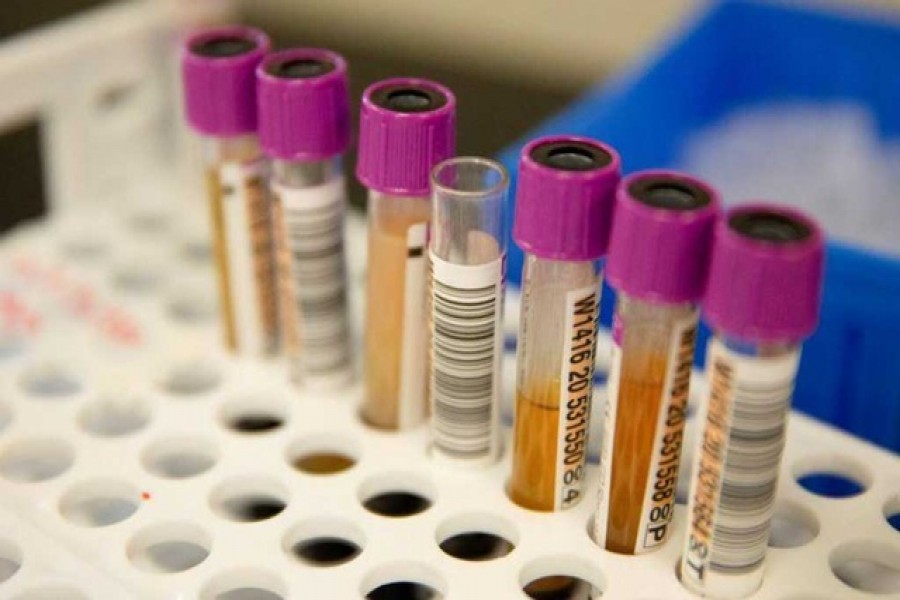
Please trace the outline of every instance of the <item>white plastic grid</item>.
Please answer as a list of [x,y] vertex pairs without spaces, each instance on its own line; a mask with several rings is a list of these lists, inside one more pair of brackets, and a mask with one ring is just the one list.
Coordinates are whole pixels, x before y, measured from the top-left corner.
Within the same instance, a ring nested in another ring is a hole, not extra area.
[[[598,549],[586,534],[595,494],[595,470],[584,502],[563,514],[537,514],[514,506],[504,492],[509,457],[486,471],[460,472],[436,466],[428,459],[426,428],[399,435],[372,430],[356,418],[359,387],[329,396],[310,397],[292,389],[282,363],[233,360],[218,350],[212,278],[199,226],[190,219],[149,208],[123,208],[19,229],[0,244],[0,412],[0,598],[27,600],[82,598],[357,598],[384,583],[410,579],[433,587],[446,598],[484,599],[525,597],[520,588],[533,579],[554,574],[578,576],[603,591],[603,598],[643,600],[689,598],[674,575],[683,533],[683,505],[676,513],[674,538],[659,552],[641,557],[615,555]],[[771,549],[765,585],[753,598],[774,600],[900,598],[900,536],[885,517],[900,511],[900,459],[795,413],[792,420],[781,480],[774,538],[780,547]],[[438,543],[455,534],[476,531],[499,535],[515,548],[505,556],[476,563],[445,555]],[[339,566],[316,566],[302,561],[291,549],[297,542],[318,537],[339,537],[362,549],[358,556]],[[401,518],[377,515],[362,506],[367,497],[391,489],[425,496],[432,505],[417,515]],[[822,498],[804,490],[795,479],[811,472],[835,472],[858,482],[866,491],[846,499]],[[311,475],[291,466],[295,457],[317,451],[338,451],[356,463],[338,474]],[[351,272],[357,293],[363,272],[364,226],[356,217],[351,223]],[[252,424],[268,431],[235,432],[234,421],[247,413],[272,417]],[[250,523],[243,497],[267,498],[255,510],[278,515]],[[512,354],[506,360],[506,422],[510,421],[514,371]],[[510,329],[515,321],[515,298],[508,305]],[[597,392],[593,414],[600,413],[603,389]],[[698,398],[703,379],[694,382],[693,403]],[[685,471],[678,486],[683,495],[688,483]]]

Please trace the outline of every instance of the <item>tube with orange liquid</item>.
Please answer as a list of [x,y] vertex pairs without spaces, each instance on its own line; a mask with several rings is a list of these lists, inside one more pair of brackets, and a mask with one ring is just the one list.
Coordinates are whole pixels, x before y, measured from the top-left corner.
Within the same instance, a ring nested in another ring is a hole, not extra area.
[[609,394],[604,413],[599,502],[593,525],[593,536],[597,544],[613,552],[636,555],[660,548],[668,539],[674,507],[698,320],[697,305],[705,284],[712,231],[720,209],[716,193],[701,181],[675,172],[647,171],[628,176],[619,187],[615,212],[616,225],[612,233],[608,261],[608,279],[619,294],[613,328],[613,357],[608,386]]
[[606,253],[615,188],[620,178],[620,161],[614,150],[592,139],[574,137],[552,137],[535,140],[524,148],[520,163],[513,238],[526,254],[522,284],[523,294],[518,347],[512,471],[507,490],[512,500],[521,506],[537,511],[554,511],[572,507],[581,499],[584,481],[601,277],[600,259]]
[[270,354],[277,349],[277,314],[274,263],[269,206],[265,173],[265,166],[257,134],[257,116],[255,70],[269,48],[269,40],[263,32],[252,28],[233,26],[205,30],[189,38],[183,47],[182,68],[187,118],[192,128],[203,137],[213,243],[218,280],[220,307],[225,345],[231,351],[254,356]]
[[365,352],[365,393],[361,413],[364,420],[375,427],[392,430],[409,428],[425,422],[427,407],[426,346],[427,318],[426,303],[427,229],[431,214],[429,173],[435,165],[453,154],[455,146],[455,99],[450,90],[436,83],[420,79],[390,79],[373,84],[364,92],[361,111],[357,177],[369,190],[368,259],[366,293]]

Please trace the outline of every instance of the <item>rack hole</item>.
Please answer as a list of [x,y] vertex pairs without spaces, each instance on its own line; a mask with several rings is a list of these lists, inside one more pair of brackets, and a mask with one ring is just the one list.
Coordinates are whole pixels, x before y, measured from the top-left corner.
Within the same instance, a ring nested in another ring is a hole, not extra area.
[[60,512],[66,519],[75,524],[87,527],[105,527],[126,520],[136,512],[139,506],[140,494],[133,488],[121,482],[110,480],[96,480],[76,485],[64,494],[60,502]]
[[200,594],[201,600],[283,600],[287,598],[286,587],[280,578],[274,574],[267,571],[251,567],[239,567],[224,572],[213,578],[202,590]]
[[797,483],[805,490],[818,496],[836,499],[853,497],[862,494],[871,484],[872,478],[868,470],[864,466],[849,458],[841,455],[828,455],[808,458],[797,463],[794,468],[794,473]]
[[23,560],[23,554],[21,548],[16,544],[11,541],[4,539],[0,539],[0,584],[2,584],[14,576],[20,570]]
[[319,434],[301,439],[291,445],[288,450],[287,455],[288,462],[297,470],[307,474],[316,475],[331,475],[346,471],[355,465],[358,459],[359,453],[358,445],[353,441],[338,434]]
[[190,325],[209,322],[213,320],[216,314],[216,308],[213,302],[204,293],[193,291],[189,293],[181,292],[176,293],[168,302],[167,310],[169,315],[173,320],[186,325]]
[[81,389],[81,384],[78,378],[66,367],[57,363],[50,362],[31,366],[21,376],[19,382],[22,389],[28,394],[36,398],[47,399],[61,399],[78,393]]
[[860,541],[844,544],[833,551],[829,561],[833,573],[842,582],[853,589],[874,594],[892,594],[900,592],[900,552],[897,548],[873,541]]
[[216,449],[212,442],[202,438],[192,437],[180,437],[159,440],[149,445],[142,454],[142,463],[148,471],[163,478],[174,479],[181,479],[197,476],[209,470],[216,462],[218,457]]
[[136,534],[130,541],[127,547],[127,554],[133,565],[145,571],[157,573],[174,573],[186,571],[202,563],[209,555],[211,544],[209,536],[201,529],[192,523],[184,522],[172,522],[149,526]]
[[169,216],[164,213],[144,210],[133,214],[128,221],[128,224],[133,231],[140,234],[153,235],[158,235],[164,233],[169,227],[170,223]]
[[88,600],[88,596],[76,588],[64,585],[49,585],[27,590],[20,594],[14,597],[14,600]]
[[484,561],[502,558],[514,550],[518,538],[515,526],[502,517],[486,513],[472,513],[452,517],[441,524],[438,528],[436,537],[440,548],[447,554],[456,558],[469,561]]
[[112,280],[114,287],[124,292],[139,294],[146,294],[155,290],[161,284],[161,279],[160,275],[156,270],[152,269],[145,263],[135,263],[118,266],[113,273]]
[[798,478],[797,481],[804,489],[816,495],[831,498],[846,498],[858,495],[865,491],[865,486],[852,478],[839,473],[811,473]]
[[150,421],[150,409],[147,402],[142,397],[127,395],[122,396],[110,396],[99,399],[87,405],[81,412],[79,416],[79,422],[83,429],[92,434],[101,437],[116,437],[131,434],[145,427]]
[[780,500],[776,506],[772,519],[768,546],[775,548],[781,548],[786,549],[799,547],[807,544],[817,537],[820,529],[818,520],[814,512],[799,504]]
[[179,253],[182,258],[188,262],[201,266],[208,266],[212,259],[212,250],[210,242],[206,240],[198,239],[185,241],[181,246]]
[[359,495],[363,506],[372,513],[388,517],[406,517],[416,515],[430,508],[433,502],[434,491],[432,487],[427,481],[412,473],[392,473],[368,479],[361,487]]
[[171,369],[164,379],[163,386],[168,393],[179,396],[191,396],[203,394],[211,391],[220,385],[221,377],[219,369],[206,361],[197,360],[179,365]]
[[396,582],[389,582],[381,585],[367,593],[365,597],[369,600],[438,600],[444,597],[441,593],[424,583],[408,581],[398,581]]
[[227,428],[238,433],[254,434],[271,432],[281,428],[287,420],[287,412],[284,401],[270,399],[270,394],[262,394],[258,397],[238,398],[227,403],[223,407],[221,414],[222,421]]
[[0,454],[0,474],[10,480],[20,482],[38,482],[48,480],[60,475],[70,468],[74,462],[75,454],[71,446],[58,440],[49,438],[33,438],[20,441],[9,446]]
[[900,494],[898,494],[889,499],[884,508],[884,512],[887,523],[896,531],[900,533]]
[[0,434],[4,431],[12,420],[12,414],[11,410],[7,404],[3,402],[0,402]]
[[364,545],[364,535],[358,527],[342,519],[325,517],[310,519],[293,528],[285,537],[283,545],[285,551],[306,564],[322,567],[336,566],[353,560],[362,552]]
[[605,581],[602,575],[591,563],[577,556],[564,555],[536,559],[523,568],[520,575],[520,586],[526,596],[535,600],[588,600],[602,596],[605,586]]
[[0,331],[0,361],[9,360],[23,353],[26,346],[24,341],[21,335],[8,331]]
[[61,248],[63,257],[80,262],[89,263],[96,262],[106,255],[107,251],[107,246],[102,240],[90,237],[85,234],[75,236],[71,235],[63,241]]
[[232,521],[249,523],[271,519],[280,514],[287,507],[288,497],[287,487],[267,478],[249,477],[236,477],[217,486],[211,494],[210,503],[213,509],[219,516]]
[[397,562],[377,568],[363,580],[362,591],[363,596],[369,600],[440,600],[446,596],[446,583],[440,575],[429,567],[419,563],[409,562]]
[[222,592],[212,597],[216,600],[283,600],[284,596],[276,592],[258,587],[240,587]]

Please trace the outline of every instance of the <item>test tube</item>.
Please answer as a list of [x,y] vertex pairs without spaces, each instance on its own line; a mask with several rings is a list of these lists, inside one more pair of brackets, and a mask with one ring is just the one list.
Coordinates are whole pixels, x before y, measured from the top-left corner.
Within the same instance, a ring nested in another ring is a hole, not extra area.
[[603,426],[598,507],[593,522],[593,538],[598,545],[616,553],[639,554],[658,549],[668,538],[674,506],[698,322],[698,303],[705,287],[713,228],[720,210],[716,192],[696,178],[670,171],[643,171],[624,178],[618,190],[607,265],[607,278],[618,294],[613,326],[613,349]]
[[436,166],[432,174],[433,209],[429,243],[431,272],[430,321],[431,342],[429,389],[434,457],[449,463],[472,466],[491,464],[498,458],[501,448],[500,425],[500,372],[503,349],[502,320],[506,242],[504,211],[508,187],[508,176],[503,166],[489,158],[461,157],[447,160]]
[[695,457],[687,514],[687,534],[680,567],[681,580],[688,589],[708,598],[737,599],[750,595],[761,585],[789,409],[803,339],[814,331],[818,318],[824,261],[823,236],[815,222],[796,210],[776,205],[754,204],[732,208],[715,229],[707,291],[703,301],[704,317],[715,333],[708,349],[706,368],[709,380],[706,408]]
[[406,429],[425,422],[427,409],[426,344],[427,333],[426,288],[426,238],[431,212],[429,176],[434,166],[455,153],[455,98],[448,88],[424,79],[399,78],[377,82],[364,91],[361,109],[357,177],[369,190],[368,255],[366,295],[365,350],[365,389],[361,415],[368,424],[385,429]]
[[265,355],[277,350],[277,324],[275,279],[265,167],[257,134],[257,114],[255,69],[269,48],[269,40],[263,32],[249,27],[230,26],[205,30],[188,38],[182,49],[182,70],[187,120],[202,139],[220,305],[225,345],[229,350],[248,355]]
[[291,378],[295,383],[317,389],[329,389],[347,383],[352,376],[344,242],[344,222],[346,198],[342,157],[349,144],[349,111],[346,61],[338,54],[322,49],[293,49],[269,54],[257,68],[260,140],[264,151],[272,159],[272,218],[276,252],[281,342],[289,360]]
[[613,149],[592,139],[575,137],[547,137],[530,142],[521,154],[513,238],[526,254],[522,281],[523,293],[518,344],[512,471],[507,491],[513,501],[526,508],[541,511],[553,511],[569,508],[580,500],[583,490],[602,270],[600,260],[607,250],[615,189],[620,177],[620,160]]

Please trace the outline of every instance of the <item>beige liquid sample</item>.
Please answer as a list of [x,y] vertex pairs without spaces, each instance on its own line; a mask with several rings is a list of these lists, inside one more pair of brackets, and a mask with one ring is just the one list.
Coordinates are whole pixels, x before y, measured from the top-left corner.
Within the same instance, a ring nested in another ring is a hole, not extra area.
[[[412,252],[408,244],[410,226],[427,223],[430,217],[430,203],[424,199],[375,196],[371,205],[368,245],[367,298],[365,330],[365,399],[361,410],[364,420],[378,428],[393,429],[401,428],[402,363],[405,337],[404,324],[406,304],[407,266]],[[412,401],[421,402],[423,415],[426,402],[424,384],[420,391],[411,395]],[[423,320],[415,325],[424,331],[428,324]],[[419,248],[420,257],[425,248]]]

